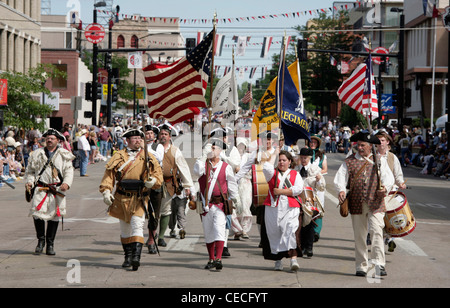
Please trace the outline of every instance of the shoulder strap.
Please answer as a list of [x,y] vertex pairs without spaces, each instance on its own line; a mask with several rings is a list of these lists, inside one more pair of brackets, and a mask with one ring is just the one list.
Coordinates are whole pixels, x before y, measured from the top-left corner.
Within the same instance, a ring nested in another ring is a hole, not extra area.
[[[355,179],[357,179],[365,168],[368,163],[367,160],[364,164],[359,170],[354,178]],[[349,190],[351,191],[353,188],[355,181],[351,181],[351,185]],[[349,180],[350,182],[350,179]]]

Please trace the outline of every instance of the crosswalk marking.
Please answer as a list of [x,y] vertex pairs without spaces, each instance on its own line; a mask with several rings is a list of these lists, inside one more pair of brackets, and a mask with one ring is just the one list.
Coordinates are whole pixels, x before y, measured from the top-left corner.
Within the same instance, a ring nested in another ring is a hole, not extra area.
[[[402,238],[395,238],[395,242],[398,248],[405,252],[406,253],[412,256],[427,256],[427,254],[416,244],[411,240],[406,240]],[[327,198],[328,199],[329,199],[331,204],[338,204],[338,199],[331,194],[327,190],[325,194]]]

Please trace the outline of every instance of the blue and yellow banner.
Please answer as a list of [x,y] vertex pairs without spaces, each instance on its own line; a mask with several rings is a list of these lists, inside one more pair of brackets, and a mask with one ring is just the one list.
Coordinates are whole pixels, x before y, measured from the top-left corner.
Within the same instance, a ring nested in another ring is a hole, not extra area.
[[303,101],[299,93],[299,88],[297,62],[296,60],[289,68],[295,65],[295,74],[291,74],[291,70],[284,66],[284,70],[280,70],[280,74],[278,77],[276,98],[281,101],[274,105],[280,106],[281,110],[280,113],[281,127],[285,140],[285,144],[289,146],[296,143],[298,139],[306,139],[310,140],[309,126],[304,111]]

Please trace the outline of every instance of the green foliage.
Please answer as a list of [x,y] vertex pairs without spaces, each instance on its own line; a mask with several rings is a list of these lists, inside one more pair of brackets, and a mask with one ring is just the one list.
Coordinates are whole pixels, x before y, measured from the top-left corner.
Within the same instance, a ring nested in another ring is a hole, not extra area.
[[[342,76],[336,68],[330,64],[330,53],[320,52],[308,52],[308,61],[301,64],[301,73],[303,94],[305,99],[305,109],[311,112],[315,110],[327,109],[329,104],[338,103],[337,90],[342,83]],[[345,24],[348,19],[347,15],[343,13],[336,19],[323,13],[317,18],[312,19],[308,26],[296,27],[303,38],[307,39],[312,49],[331,50],[351,50],[353,40],[353,36],[349,35],[347,31],[338,31],[348,28]],[[338,62],[342,59],[341,55],[335,54],[333,56]]]
[[5,126],[13,126],[27,130],[34,128],[41,130],[45,130],[45,122],[37,119],[44,119],[52,114],[52,106],[41,104],[38,97],[43,93],[52,97],[50,92],[45,86],[46,80],[58,77],[67,78],[66,74],[58,70],[55,66],[48,64],[40,64],[35,68],[31,68],[27,74],[8,71],[0,73],[0,79],[8,79],[8,105],[5,110]]

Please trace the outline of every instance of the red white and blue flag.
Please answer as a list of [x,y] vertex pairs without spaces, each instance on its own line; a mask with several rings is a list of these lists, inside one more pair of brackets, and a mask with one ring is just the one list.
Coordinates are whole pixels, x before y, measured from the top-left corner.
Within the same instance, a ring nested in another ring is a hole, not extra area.
[[164,118],[173,125],[191,118],[200,113],[199,108],[206,108],[206,102],[204,97],[206,90],[210,74],[212,55],[213,50],[212,45],[214,31],[211,31],[189,54],[174,63],[167,65],[159,63],[153,63],[143,69],[147,87],[149,115],[153,119]]
[[375,83],[372,68],[370,55],[366,62],[367,63],[361,63],[353,72],[349,78],[345,80],[339,88],[337,94],[341,101],[353,109],[361,113],[363,116],[368,117],[373,120],[379,116],[378,103]]

